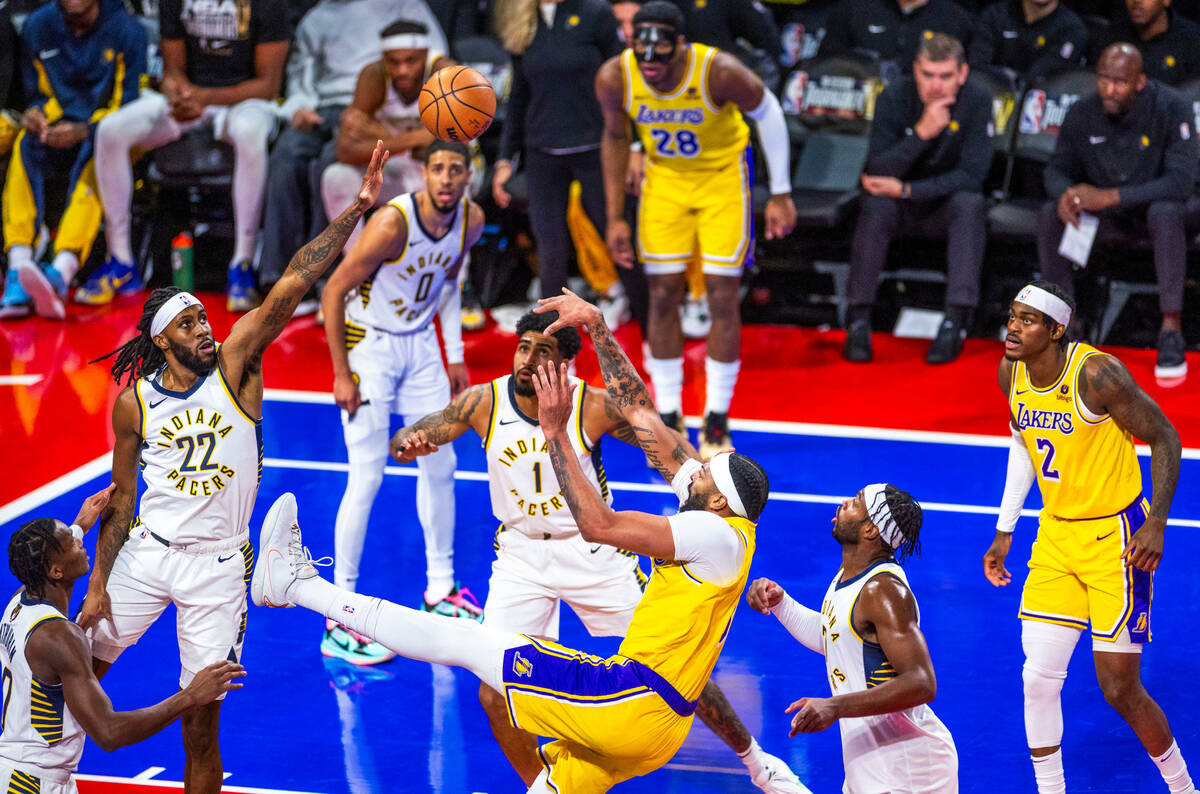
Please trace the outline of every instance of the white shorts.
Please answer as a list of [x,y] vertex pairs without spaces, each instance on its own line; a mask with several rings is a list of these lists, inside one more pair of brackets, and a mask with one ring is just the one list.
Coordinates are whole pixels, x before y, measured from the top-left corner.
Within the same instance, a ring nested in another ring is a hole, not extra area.
[[956,747],[948,730],[927,706],[920,706],[901,712],[840,721],[845,772],[844,794],[958,794],[958,761]]
[[407,422],[444,408],[450,400],[450,383],[443,364],[436,332],[432,325],[408,335],[390,334],[366,325],[366,335],[347,353],[351,372],[357,377],[362,403],[352,419],[346,411],[341,412],[345,440],[348,447],[369,443],[386,458],[390,417],[392,413],[402,414]]
[[493,564],[484,612],[484,625],[493,628],[557,640],[559,632],[559,605],[561,600],[569,604],[592,636],[624,636],[641,596],[645,578],[640,572],[637,556],[606,545],[587,543],[578,535],[563,539],[546,539],[531,537],[515,530],[503,529],[496,534],[497,558]]
[[5,759],[0,759],[0,791],[9,792],[34,792],[38,794],[77,794],[78,790],[73,777],[68,770],[52,770],[52,774],[37,773],[36,767],[29,766],[17,767]]
[[240,661],[247,616],[246,592],[253,566],[253,549],[247,537],[205,544],[194,544],[186,549],[165,546],[144,527],[135,527],[115,562],[106,587],[111,600],[112,620],[100,620],[89,632],[94,657],[112,664],[127,647],[134,645],[170,603],[176,604],[177,632],[181,665],[180,688],[186,688],[201,669],[220,660]]

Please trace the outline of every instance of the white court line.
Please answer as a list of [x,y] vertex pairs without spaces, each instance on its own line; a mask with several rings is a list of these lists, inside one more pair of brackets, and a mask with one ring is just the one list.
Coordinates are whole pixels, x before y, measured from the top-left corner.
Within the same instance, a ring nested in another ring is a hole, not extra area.
[[97,458],[9,503],[0,507],[0,524],[4,524],[77,487],[111,470],[111,452],[107,452]]
[[[140,787],[154,787],[168,789],[183,790],[183,783],[174,781],[163,781],[101,775],[84,774],[76,773],[73,777],[78,780],[116,784],[130,784]],[[221,788],[222,792],[232,792],[236,794],[316,794],[313,792],[307,792],[251,787],[230,786],[223,784]]]
[[27,374],[25,375],[16,375],[0,376],[0,385],[27,386],[33,385],[41,381],[43,376],[39,374]]
[[131,780],[140,781],[144,781],[153,779],[166,770],[166,767],[156,766],[151,766],[131,778]]

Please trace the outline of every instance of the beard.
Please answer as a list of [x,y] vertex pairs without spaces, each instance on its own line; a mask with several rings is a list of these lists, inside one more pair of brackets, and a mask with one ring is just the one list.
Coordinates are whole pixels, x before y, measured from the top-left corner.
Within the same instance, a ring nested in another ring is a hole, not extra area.
[[832,533],[834,539],[844,546],[849,545],[854,545],[857,543],[860,529],[864,521],[855,522],[843,521],[839,519],[835,524]]
[[707,495],[690,491],[687,500],[679,507],[678,512],[694,511],[707,509],[708,497]]
[[532,382],[524,383],[514,377],[513,382],[512,380],[514,393],[519,396],[526,397],[536,397],[536,390]]
[[179,364],[199,376],[206,376],[212,372],[216,364],[215,351],[213,358],[210,362],[206,362],[188,348],[168,339],[170,351]]

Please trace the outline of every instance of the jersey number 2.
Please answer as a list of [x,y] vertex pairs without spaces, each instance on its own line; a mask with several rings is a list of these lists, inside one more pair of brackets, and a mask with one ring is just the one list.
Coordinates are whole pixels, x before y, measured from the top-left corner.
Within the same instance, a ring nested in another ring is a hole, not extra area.
[[1049,439],[1039,437],[1036,440],[1037,451],[1044,454],[1042,461],[1042,473],[1044,479],[1057,481],[1060,480],[1059,472],[1053,468],[1053,459],[1055,454],[1055,450],[1052,443]]
[[669,157],[679,156],[688,157],[694,157],[699,153],[700,147],[695,132],[687,129],[678,130],[673,135],[670,130],[662,129],[651,129],[650,131],[656,142],[656,150],[659,155]]
[[[178,468],[181,473],[193,473],[197,471],[208,471],[220,469],[219,465],[209,462],[215,448],[215,434],[210,432],[204,432],[195,437],[185,436],[176,439],[176,446],[180,448],[186,447],[186,453],[184,463]],[[198,468],[192,464],[192,460],[199,447],[208,447]]]

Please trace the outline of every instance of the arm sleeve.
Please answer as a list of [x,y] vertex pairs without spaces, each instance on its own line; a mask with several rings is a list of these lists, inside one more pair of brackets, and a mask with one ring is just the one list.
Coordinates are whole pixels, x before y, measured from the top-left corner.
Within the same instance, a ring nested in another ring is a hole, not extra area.
[[[443,346],[448,364],[459,364],[464,362],[464,346],[462,338],[461,315],[461,292],[460,281],[456,279],[443,285],[438,314],[442,332]],[[465,258],[460,274],[467,272]]]
[[522,56],[513,55],[512,60],[512,85],[503,127],[498,159],[511,160],[523,150],[525,116],[529,98],[529,85],[523,74],[522,65]]
[[1119,188],[1119,206],[1123,208],[1148,204],[1158,200],[1186,201],[1191,194],[1196,177],[1197,160],[1196,139],[1190,115],[1180,102],[1173,101],[1160,111],[1169,118],[1165,148],[1162,155],[1162,166],[1157,177],[1145,183]]
[[991,106],[980,97],[978,102],[973,101],[971,106],[961,119],[961,133],[965,138],[957,165],[953,170],[923,179],[911,182],[911,195],[913,199],[920,200],[944,197],[960,191],[980,192],[991,163],[993,148],[989,130]]
[[732,0],[730,18],[730,31],[734,38],[742,38],[757,49],[764,51],[777,61],[782,54],[782,40],[769,10],[756,0]]
[[821,631],[822,621],[820,613],[801,605],[785,593],[782,602],[773,609],[772,613],[795,639],[808,649],[824,656],[824,650]]
[[745,553],[737,533],[730,524],[717,515],[701,510],[681,512],[668,518],[675,546],[675,561],[684,563],[687,571],[695,578],[724,587],[737,579]]
[[898,89],[885,89],[878,98],[875,118],[871,127],[868,156],[863,172],[873,176],[889,176],[902,179],[931,142],[922,140],[918,135],[910,132],[906,121],[903,117]]
[[1012,440],[1009,450],[1005,483],[996,530],[1010,533],[1014,530],[1029,491],[1035,478],[1035,471],[1027,448],[1018,431],[1011,429]]
[[772,195],[791,194],[790,163],[790,143],[786,124],[779,101],[769,89],[764,89],[763,99],[759,106],[747,112],[747,116],[754,120],[763,154],[767,164],[769,180],[769,190]]

